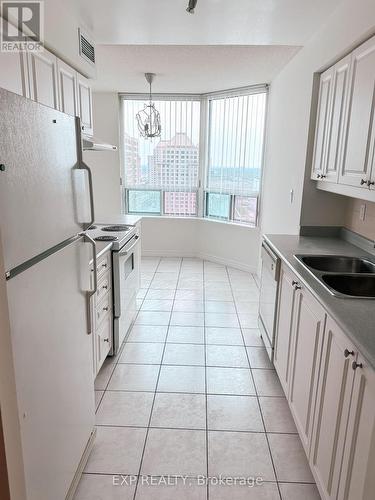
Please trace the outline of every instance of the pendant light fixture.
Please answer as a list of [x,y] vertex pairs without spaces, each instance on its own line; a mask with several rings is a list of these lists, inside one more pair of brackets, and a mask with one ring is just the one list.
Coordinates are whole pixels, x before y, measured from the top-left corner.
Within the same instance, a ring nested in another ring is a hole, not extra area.
[[197,0],[189,0],[187,9],[186,10],[188,13],[193,14],[195,13],[195,8],[197,4]]
[[145,76],[146,80],[149,84],[149,103],[144,105],[146,106],[143,109],[137,113],[136,117],[140,134],[144,137],[147,138],[159,137],[161,135],[161,131],[160,114],[156,109],[154,104],[152,100],[152,83],[154,79],[155,75],[154,73],[146,73]]

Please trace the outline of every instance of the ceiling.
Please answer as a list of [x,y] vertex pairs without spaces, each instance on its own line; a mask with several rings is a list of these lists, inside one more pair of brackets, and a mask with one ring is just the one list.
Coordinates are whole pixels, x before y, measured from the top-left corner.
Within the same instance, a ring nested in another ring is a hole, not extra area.
[[231,46],[158,46],[154,45],[136,46],[103,45],[97,46],[96,53],[98,78],[93,83],[94,91],[147,92],[148,86],[144,77],[144,72],[153,72],[157,74],[153,87],[153,92],[190,93],[202,93],[262,83],[269,83],[276,75],[290,60],[299,48],[283,46],[259,46],[255,47]]
[[88,28],[92,30],[95,39],[98,44],[142,44],[211,45],[218,44],[231,45],[235,44],[244,45],[303,45],[342,1],[339,0],[199,0],[195,15],[186,13],[187,0],[65,0],[80,11],[80,17],[85,19]]

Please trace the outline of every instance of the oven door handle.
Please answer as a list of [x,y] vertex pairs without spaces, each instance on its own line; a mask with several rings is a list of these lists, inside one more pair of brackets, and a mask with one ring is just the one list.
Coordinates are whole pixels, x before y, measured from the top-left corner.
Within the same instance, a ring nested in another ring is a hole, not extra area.
[[118,255],[121,256],[125,256],[129,254],[129,253],[138,243],[139,236],[137,235],[134,237],[135,241],[130,247],[125,250],[127,251],[118,252]]
[[97,291],[98,286],[97,265],[96,244],[94,240],[86,233],[81,233],[81,237],[82,235],[85,243],[89,243],[92,247],[93,265],[93,278],[94,280],[93,289],[86,293],[87,307],[87,332],[89,335],[93,333],[93,326],[91,310],[91,298]]

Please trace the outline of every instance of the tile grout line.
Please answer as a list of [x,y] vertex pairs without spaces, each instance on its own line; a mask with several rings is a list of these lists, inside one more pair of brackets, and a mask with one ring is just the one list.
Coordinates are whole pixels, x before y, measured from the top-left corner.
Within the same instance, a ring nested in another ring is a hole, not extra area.
[[[162,364],[166,347],[170,324],[172,316],[172,312],[171,310],[169,318],[169,323],[167,328],[167,332],[164,343],[162,355],[155,387],[148,423],[142,453],[140,462],[138,475],[133,497],[133,500],[136,500],[137,493],[139,484],[139,480],[141,476],[142,467],[149,433],[151,427],[151,423],[156,396],[161,372],[163,364]],[[177,280],[173,298],[172,310],[176,296],[178,283],[181,271],[182,261],[183,259],[181,258],[179,267]],[[155,275],[159,266],[162,261],[162,258],[160,258],[159,263],[155,271]]]
[[[204,339],[204,343],[205,365],[205,405],[206,427],[206,477],[209,478],[209,435],[208,426],[209,428],[208,419],[208,388],[207,365],[207,349],[206,326],[206,302],[205,298],[206,296],[205,265],[205,261],[203,260],[203,317]],[[209,500],[210,493],[208,481],[207,480],[206,491],[206,496],[207,500]]]
[[[121,356],[126,344],[130,334],[135,324],[135,322],[139,314],[140,310],[141,309],[137,309],[137,311],[134,320],[129,329],[121,347],[120,348],[117,358],[116,362],[114,363],[114,367],[112,371],[105,389],[103,393],[102,398],[99,405],[98,406],[98,411],[100,407],[100,405],[108,389],[108,387],[113,376],[114,372],[116,368],[119,363],[119,360]],[[157,265],[153,274],[153,278],[154,277],[158,267],[160,264],[161,258],[159,258],[159,261]],[[145,294],[144,298],[142,300],[142,304],[150,288],[148,287],[147,286],[147,291]],[[134,495],[133,499],[135,499],[135,492]],[[138,483],[138,477],[137,479],[137,485]],[[136,493],[136,489],[135,487],[135,491]]]
[[[278,491],[279,496],[281,500],[282,498],[274,461],[270,445],[262,411],[259,399],[258,391],[253,374],[249,357],[248,352],[245,345],[245,340],[243,334],[242,328],[240,322],[241,332],[243,338],[246,354],[248,360],[250,371],[251,378],[253,383],[259,410],[265,432],[264,433],[273,469]],[[234,299],[234,296],[232,284],[228,270],[227,266],[226,268],[228,275],[233,298]],[[234,302],[237,315],[239,322],[239,316],[235,299]]]

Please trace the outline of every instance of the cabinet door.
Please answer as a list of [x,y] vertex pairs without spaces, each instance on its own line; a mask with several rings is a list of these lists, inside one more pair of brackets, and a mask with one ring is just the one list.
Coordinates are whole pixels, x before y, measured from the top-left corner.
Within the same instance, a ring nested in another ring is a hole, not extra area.
[[[7,90],[26,97],[30,97],[30,92],[28,79],[27,62],[25,53],[21,52],[17,53],[0,51],[0,87]],[[9,24],[0,17],[0,36],[2,35],[3,23]]]
[[78,107],[79,114],[81,121],[82,132],[87,135],[93,135],[93,123],[92,100],[92,91],[90,83],[88,79],[77,73],[78,98],[78,102],[79,108]]
[[327,145],[327,154],[324,173],[324,179],[331,182],[337,182],[339,173],[341,171],[343,152],[343,138],[345,130],[346,107],[349,81],[349,75],[351,59],[350,54],[334,66],[334,74],[332,92],[332,103],[330,113],[329,127]]
[[295,290],[293,282],[295,281],[294,275],[287,270],[283,265],[280,272],[280,279],[278,301],[278,306],[275,343],[274,360],[274,364],[282,386],[286,395],[288,393],[289,377],[290,351],[292,343],[292,323],[295,295]]
[[95,332],[96,344],[96,369],[98,373],[103,364],[111,349],[112,341],[112,314],[110,311],[106,316]]
[[352,60],[349,92],[348,99],[347,127],[344,148],[344,158],[342,170],[339,178],[339,182],[345,184],[360,187],[362,182],[368,180],[370,175],[371,161],[370,155],[371,149],[371,135],[374,109],[375,73],[375,37],[374,37],[355,50],[352,54]]
[[316,124],[314,148],[312,174],[312,179],[317,179],[322,175],[323,175],[326,169],[326,154],[329,125],[330,112],[332,88],[334,69],[330,68],[320,76],[319,96]]
[[290,364],[291,368],[290,383],[288,399],[305,451],[308,455],[311,440],[314,410],[323,339],[325,318],[325,311],[308,291],[303,288],[296,293],[295,306],[293,344]]
[[313,438],[310,456],[310,464],[314,472],[317,483],[323,498],[328,499],[336,499],[345,438],[345,431],[348,417],[351,393],[354,375],[352,364],[356,356],[354,347],[348,340],[346,336],[331,318],[327,318],[327,322],[324,336],[323,349],[314,422]]
[[355,372],[353,392],[346,438],[343,464],[338,497],[341,500],[370,500],[374,499],[375,485],[375,372],[367,363],[366,360],[359,356],[357,361],[359,365]]
[[77,90],[77,74],[75,70],[65,63],[59,59],[58,58],[57,62],[58,88],[59,86],[59,107],[60,111],[68,114],[74,116],[78,115]]
[[51,107],[57,109],[59,108],[59,104],[57,78],[57,58],[51,53],[46,50],[40,53],[28,52],[28,58],[30,79],[31,97],[34,100],[40,103]]

